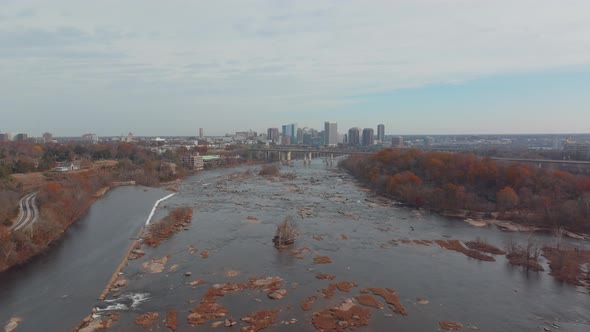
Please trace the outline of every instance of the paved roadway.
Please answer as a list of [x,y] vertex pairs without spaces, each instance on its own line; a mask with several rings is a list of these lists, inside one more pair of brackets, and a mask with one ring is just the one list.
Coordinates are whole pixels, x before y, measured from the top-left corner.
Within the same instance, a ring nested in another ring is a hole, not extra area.
[[31,225],[37,221],[38,217],[38,209],[35,203],[37,194],[37,192],[33,192],[26,195],[20,200],[19,205],[19,215],[16,222],[10,227],[10,230],[17,231]]

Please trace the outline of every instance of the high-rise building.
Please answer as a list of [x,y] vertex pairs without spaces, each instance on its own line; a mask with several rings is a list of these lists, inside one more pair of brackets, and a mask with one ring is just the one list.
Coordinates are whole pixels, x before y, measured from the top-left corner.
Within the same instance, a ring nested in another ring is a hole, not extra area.
[[348,144],[352,146],[356,146],[360,145],[361,141],[361,136],[360,138],[361,133],[361,129],[357,127],[352,127],[354,128],[349,129],[348,134]]
[[377,139],[379,142],[383,142],[385,138],[385,129],[384,124],[379,124],[377,127]]
[[364,130],[363,128],[362,139],[362,145],[365,146],[369,146],[374,145],[374,129],[370,128],[365,128]]
[[24,133],[20,133],[16,135],[14,140],[17,141],[24,141],[28,140],[28,134]]
[[279,129],[277,128],[268,128],[267,133],[267,139],[272,142],[274,143],[278,143],[280,140],[280,136]]
[[203,128],[199,128],[199,138],[202,139],[204,138],[204,130]]
[[303,142],[303,138],[304,130],[303,128],[299,128],[297,129],[296,138],[296,143],[298,144],[302,144]]
[[4,133],[0,133],[0,142],[4,142],[8,141],[8,135]]
[[297,141],[297,124],[290,124],[286,125],[282,125],[282,135],[283,137],[288,136],[290,137],[290,143],[288,144],[295,144]]
[[338,138],[337,123],[335,123],[325,122],[324,137],[324,144],[327,146],[336,146],[338,143]]
[[396,136],[392,137],[391,145],[392,147],[401,148],[404,146],[403,137],[401,136]]

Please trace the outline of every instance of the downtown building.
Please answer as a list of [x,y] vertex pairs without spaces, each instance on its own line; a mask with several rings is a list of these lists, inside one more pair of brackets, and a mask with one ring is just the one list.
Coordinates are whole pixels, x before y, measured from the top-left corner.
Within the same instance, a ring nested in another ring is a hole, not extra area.
[[284,140],[284,137],[289,137],[289,143],[284,145],[296,144],[297,140],[297,124],[290,124],[286,125],[282,125],[282,131],[283,141],[281,142],[286,142],[286,140]]
[[279,129],[277,128],[268,128],[267,133],[267,140],[271,141],[271,142],[276,144],[276,143],[280,142],[280,136]]
[[361,129],[357,127],[354,127],[349,129],[347,137],[347,143],[352,146],[359,146],[361,143]]
[[325,122],[324,127],[324,145],[329,146],[337,146],[339,142],[339,138],[337,128],[337,123],[335,123]]
[[380,143],[384,142],[385,138],[385,128],[384,124],[379,124],[377,127],[377,136],[376,140],[380,142]]
[[375,141],[374,140],[374,129],[372,128],[364,128],[362,134],[362,145],[365,146],[370,146],[374,145]]

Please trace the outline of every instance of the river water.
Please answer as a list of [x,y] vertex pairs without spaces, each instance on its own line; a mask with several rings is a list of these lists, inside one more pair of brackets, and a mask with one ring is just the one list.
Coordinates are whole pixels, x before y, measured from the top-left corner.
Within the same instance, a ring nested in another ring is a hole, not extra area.
[[[369,326],[356,329],[360,331],[438,331],[438,321],[451,320],[485,331],[542,331],[546,328],[562,331],[590,331],[590,296],[587,289],[557,283],[547,272],[529,273],[508,264],[504,257],[496,256],[496,262],[481,262],[437,246],[406,245],[390,240],[409,239],[455,239],[467,241],[479,238],[500,247],[509,239],[523,243],[531,236],[544,243],[555,241],[550,236],[498,231],[495,227],[479,228],[425,211],[406,208],[375,196],[361,187],[348,175],[315,159],[310,167],[296,161],[293,167],[282,166],[281,173],[292,176],[269,178],[257,175],[257,166],[203,172],[185,179],[176,196],[160,204],[154,219],[163,218],[172,208],[189,206],[195,210],[189,229],[176,234],[155,248],[144,248],[146,255],[124,267],[123,276],[130,281],[118,294],[110,294],[113,300],[141,295],[142,302],[131,308],[124,306],[112,331],[145,331],[132,321],[143,312],[158,312],[161,318],[152,329],[167,331],[162,320],[169,308],[178,311],[178,331],[196,330],[188,325],[186,318],[211,285],[229,282],[247,282],[249,277],[280,277],[289,294],[281,300],[269,300],[263,292],[251,290],[224,296],[217,301],[229,309],[229,316],[238,319],[262,309],[280,309],[279,319],[269,330],[294,331],[315,331],[310,319],[313,313],[359,294],[359,289],[367,287],[383,287],[395,289],[409,313],[408,317],[394,314],[388,309],[373,309]],[[49,254],[20,269],[1,277],[0,303],[1,319],[17,316],[24,318],[21,331],[38,331],[40,326],[51,327],[47,331],[66,331],[92,310],[103,287],[156,199],[167,195],[161,190],[144,191],[140,188],[119,188],[95,204],[88,215],[69,231],[67,237]],[[293,249],[308,247],[311,251],[299,259],[290,255],[290,250],[277,251],[271,241],[277,226],[288,215],[296,220],[299,234]],[[315,279],[318,272],[336,275],[335,281],[351,281],[360,284],[349,293],[338,292],[330,299],[321,298],[313,304],[313,311],[301,311],[299,303],[328,285],[331,281]],[[164,273],[147,274],[141,263],[169,256]],[[330,256],[332,264],[313,264],[314,256]],[[209,327],[212,321],[195,329],[202,331],[225,329]],[[192,287],[187,283],[199,279],[205,280],[205,284]],[[417,304],[416,297],[428,298],[429,304]],[[569,245],[589,245],[581,241],[566,240]],[[199,255],[204,249],[210,251],[207,259]],[[297,319],[296,324],[281,324],[293,318]],[[188,250],[189,245],[198,248],[197,254]],[[302,208],[310,214],[299,216]],[[39,325],[46,320],[53,325]]]

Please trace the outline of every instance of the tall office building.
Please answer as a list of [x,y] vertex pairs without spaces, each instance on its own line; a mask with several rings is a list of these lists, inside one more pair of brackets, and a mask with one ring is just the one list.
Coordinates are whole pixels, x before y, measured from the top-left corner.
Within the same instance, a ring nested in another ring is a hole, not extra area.
[[348,130],[348,144],[352,146],[356,146],[360,145],[361,142],[360,137],[361,133],[361,129],[357,127],[355,127]]
[[304,129],[303,128],[299,128],[297,129],[296,138],[296,143],[298,144],[302,144],[303,142]]
[[369,146],[374,145],[374,129],[370,128],[365,128],[364,130],[363,128],[362,139],[362,145],[365,146]]
[[295,144],[297,141],[297,124],[289,124],[287,125],[283,125],[282,128],[282,136],[284,137],[288,136],[290,137],[289,141],[291,142],[288,144]]
[[267,133],[267,139],[272,142],[274,143],[278,143],[280,140],[279,128],[268,128]]
[[202,139],[204,138],[204,130],[203,128],[199,128],[199,138]]
[[14,139],[16,141],[24,141],[28,140],[28,134],[24,133],[20,133],[16,135]]
[[335,123],[325,122],[324,137],[324,144],[327,146],[336,146],[338,143],[338,138],[337,123]]
[[379,142],[383,142],[385,137],[385,129],[384,124],[379,124],[377,127],[377,139]]

